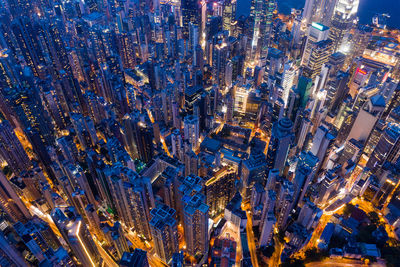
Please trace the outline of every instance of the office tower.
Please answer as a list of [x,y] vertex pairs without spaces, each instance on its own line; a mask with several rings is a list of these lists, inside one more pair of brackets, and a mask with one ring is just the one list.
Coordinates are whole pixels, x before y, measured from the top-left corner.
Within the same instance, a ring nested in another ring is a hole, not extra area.
[[59,230],[64,239],[70,247],[80,264],[84,266],[92,266],[94,267],[100,265],[101,259],[96,246],[86,226],[81,217],[76,216],[75,212],[73,208],[69,207],[62,211],[61,209],[57,208],[52,212],[51,216],[55,224]]
[[328,62],[322,65],[320,73],[316,78],[315,81],[315,85],[314,94],[317,94],[323,90],[321,89],[326,89],[328,82],[331,82],[335,80],[337,74],[342,68],[345,62],[346,57],[343,53],[337,52],[332,54],[329,57]]
[[235,29],[236,11],[236,5],[237,5],[236,1],[224,1],[223,6],[222,20],[222,24],[223,30],[225,30],[229,32],[229,35],[233,36],[234,34]]
[[277,7],[277,5],[276,0],[270,0],[264,2],[263,20],[262,22],[261,33],[260,37],[262,38],[262,44],[260,58],[261,58],[265,57],[267,52],[268,52],[268,46],[270,45],[270,41],[272,33],[273,23],[273,14]]
[[263,207],[261,215],[260,223],[259,227],[260,231],[261,234],[259,244],[260,242],[260,246],[264,246],[269,245],[272,239],[273,229],[274,225],[276,221],[274,214],[276,201],[277,195],[276,197],[276,192],[272,190],[267,190],[266,193],[265,198],[265,202],[263,203]]
[[384,181],[380,181],[380,186],[379,190],[374,197],[373,201],[372,199],[372,204],[376,207],[380,209],[390,202],[393,195],[394,191],[398,185],[399,181],[399,179],[395,176],[398,175],[392,172],[385,178],[385,180]]
[[214,82],[221,86],[225,86],[225,76],[227,63],[229,59],[228,56],[229,49],[228,44],[224,37],[221,33],[214,37],[215,38],[217,43],[213,46],[212,53],[212,70],[213,78]]
[[359,111],[349,134],[346,140],[349,140],[353,138],[358,141],[365,143],[379,117],[380,117],[385,107],[385,101],[383,97],[379,94],[372,97],[363,105]]
[[389,103],[389,102],[394,94],[399,82],[394,80],[391,78],[387,78],[386,81],[381,84],[380,89],[381,90],[380,93],[384,98],[385,99],[385,103]]
[[323,4],[321,5],[322,7],[320,15],[321,15],[320,19],[319,23],[320,22],[323,24],[330,26],[335,8],[338,1],[339,0],[324,0]]
[[303,206],[300,211],[299,215],[296,221],[307,229],[309,229],[318,222],[319,219],[322,215],[323,211],[320,209],[312,202],[308,199],[307,198]]
[[356,162],[360,153],[361,152],[363,147],[361,143],[354,139],[349,139],[351,140],[346,141],[342,153],[337,162],[337,164],[339,164],[343,166],[350,160],[353,162]]
[[329,34],[329,27],[326,26],[322,24],[315,22],[313,22],[308,28],[308,34],[305,45],[302,57],[301,65],[304,66],[308,66],[313,49],[315,49],[316,44],[322,41],[328,40],[327,39]]
[[313,181],[316,172],[318,167],[319,159],[310,152],[306,152],[302,151],[298,159],[297,167],[295,172],[295,176],[292,181],[294,190],[293,195],[293,208],[296,208],[297,205],[301,205],[308,188]]
[[336,112],[339,107],[343,101],[344,101],[346,96],[349,91],[348,83],[349,81],[349,74],[341,71],[340,71],[334,76],[333,80],[327,83],[327,94],[325,102],[328,103],[329,109],[332,112]]
[[293,207],[293,201],[294,193],[293,184],[289,181],[285,179],[282,182],[278,197],[277,198],[276,209],[275,213],[277,216],[276,221],[276,225],[277,225],[279,229],[283,229],[286,227],[290,213]]
[[136,248],[133,253],[125,252],[119,262],[119,266],[124,267],[149,267],[149,265],[147,257],[147,252],[143,250],[139,249]]
[[153,140],[153,133],[151,128],[147,125],[141,121],[137,114],[132,113],[132,114],[124,116],[123,120],[124,126],[125,145],[130,155],[133,159],[137,159],[137,158],[146,163],[150,161],[154,153]]
[[331,149],[336,137],[335,133],[323,125],[321,125],[317,130],[314,136],[312,146],[310,152],[319,159],[320,164],[322,164],[326,156],[328,151]]
[[329,37],[333,43],[333,51],[335,52],[341,49],[345,37],[354,24],[354,20],[356,19],[359,3],[359,0],[338,0],[334,9],[330,25],[330,30]]
[[313,83],[312,79],[309,77],[308,76],[307,72],[305,71],[299,78],[297,86],[297,91],[300,96],[300,100],[299,107],[304,108],[305,108],[308,102],[310,96],[312,92],[311,91]]
[[22,145],[15,134],[13,129],[11,125],[8,121],[2,121],[0,124],[0,154],[2,158],[6,161],[9,166],[13,171],[18,172],[29,169],[31,165],[30,161]]
[[326,205],[332,192],[337,188],[339,181],[340,177],[333,171],[336,169],[330,169],[332,170],[328,170],[325,176],[321,182],[319,187],[318,194],[318,202],[319,206],[322,206]]
[[398,85],[393,93],[393,94],[389,102],[385,102],[388,104],[385,109],[382,115],[382,118],[386,118],[392,110],[399,106],[400,106],[400,85]]
[[300,127],[297,133],[296,140],[297,146],[300,151],[303,148],[307,135],[310,131],[313,125],[309,118],[305,117],[304,117],[301,122]]
[[336,5],[337,0],[306,0],[305,3],[302,15],[304,26],[306,26],[312,23],[313,22],[323,23],[324,24],[329,25],[332,17],[333,11]]
[[193,51],[194,55],[195,53],[196,48],[199,44],[200,35],[199,31],[199,27],[197,24],[189,23],[189,49]]
[[282,99],[285,105],[285,109],[288,105],[288,101],[289,93],[292,88],[294,85],[294,81],[297,74],[297,68],[294,64],[293,62],[289,62],[285,63],[284,68],[282,75],[282,89],[283,87]]
[[378,120],[376,124],[367,141],[364,146],[363,153],[364,154],[369,157],[370,157],[378,142],[386,126],[384,121],[380,119],[381,120]]
[[12,187],[6,176],[1,172],[0,175],[0,206],[3,211],[11,218],[16,222],[21,221],[19,222],[24,222],[30,219],[31,216],[27,208],[20,198],[16,193]]
[[353,30],[355,31],[352,39],[353,43],[353,48],[352,46],[350,57],[348,58],[348,62],[347,66],[351,64],[355,58],[362,56],[369,43],[370,39],[372,36],[373,28],[367,25],[358,24],[356,28]]
[[248,160],[243,160],[240,173],[241,193],[244,198],[249,198],[254,184],[258,182],[258,183],[265,184],[266,180],[267,172],[267,168],[268,166],[265,161],[265,155],[262,153],[255,154],[251,154]]
[[197,193],[190,197],[184,197],[182,200],[183,204],[185,205],[183,209],[183,221],[185,238],[187,249],[187,253],[191,256],[204,256],[208,249],[209,244],[208,243],[208,217],[209,206],[205,204],[205,196],[199,193]]
[[166,205],[161,205],[151,210],[150,215],[151,213],[152,218],[150,222],[150,228],[153,239],[153,242],[155,246],[155,251],[157,255],[163,262],[168,263],[172,260],[172,257],[174,253],[178,252],[178,241],[177,222],[175,218],[177,212],[172,208],[171,208]]
[[367,163],[367,167],[371,169],[371,170],[375,170],[383,165],[385,161],[393,163],[396,163],[399,158],[400,154],[399,150],[400,144],[400,129],[399,125],[394,123],[390,123],[384,130],[380,137],[378,142]]
[[276,7],[276,2],[273,0],[263,1],[259,1],[255,0],[257,1],[252,1],[250,15],[252,19],[253,27],[252,32],[251,55],[251,59],[255,59],[255,57],[263,58],[267,55],[269,42],[272,29],[272,25],[273,13]]
[[310,49],[311,53],[307,64],[302,74],[310,78],[314,81],[316,78],[321,72],[321,71],[323,64],[327,62],[331,53],[332,44],[332,40],[325,40],[312,44]]
[[183,33],[186,38],[188,37],[190,24],[191,23],[198,26],[201,25],[201,14],[200,10],[201,6],[200,7],[200,2],[193,0],[183,0],[181,3],[182,21]]
[[306,26],[312,23],[313,22],[320,22],[321,17],[323,9],[322,3],[323,5],[324,1],[325,0],[306,0],[305,3],[302,14],[302,18]]
[[261,233],[260,241],[259,242],[259,246],[264,247],[262,246],[267,246],[271,244],[274,231],[275,224],[277,220],[273,212],[272,211],[268,212],[268,213],[263,225]]
[[269,48],[268,50],[268,54],[266,58],[266,69],[265,71],[271,76],[275,76],[277,73],[281,73],[284,65],[285,59],[284,57],[285,55],[282,51],[275,48]]
[[278,169],[282,171],[286,161],[288,153],[294,139],[294,135],[292,131],[293,124],[291,120],[287,118],[284,118],[274,123],[272,129],[270,142],[267,153],[267,167],[270,169]]

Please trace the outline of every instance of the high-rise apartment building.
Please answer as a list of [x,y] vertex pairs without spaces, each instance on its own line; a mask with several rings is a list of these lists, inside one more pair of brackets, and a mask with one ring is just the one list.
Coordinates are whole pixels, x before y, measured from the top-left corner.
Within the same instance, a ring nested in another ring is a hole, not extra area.
[[151,214],[152,218],[150,222],[150,227],[156,254],[162,261],[168,264],[172,259],[173,254],[178,252],[178,235],[177,228],[176,211],[166,205],[161,205],[151,210]]

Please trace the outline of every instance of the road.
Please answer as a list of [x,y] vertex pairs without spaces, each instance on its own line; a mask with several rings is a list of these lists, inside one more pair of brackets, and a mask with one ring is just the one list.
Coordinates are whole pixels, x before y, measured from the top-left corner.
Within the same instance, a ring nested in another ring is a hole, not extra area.
[[321,262],[314,262],[308,263],[307,262],[306,267],[326,267],[330,266],[335,267],[339,266],[354,267],[363,267],[367,266],[378,267],[382,267],[386,266],[383,262],[379,262],[373,263],[369,265],[364,264],[363,262],[359,260],[347,259],[333,259],[327,258],[329,259],[326,259]]
[[362,210],[367,213],[367,214],[371,212],[375,212],[379,215],[381,222],[385,228],[386,232],[387,232],[389,237],[392,238],[397,239],[397,237],[395,233],[394,232],[393,227],[386,222],[382,215],[381,211],[376,209],[375,208],[372,204],[372,203],[360,198],[354,198],[351,203],[351,204],[356,205]]
[[284,247],[284,244],[280,243],[276,235],[274,235],[275,249],[275,250],[270,259],[270,265],[268,266],[279,266],[280,262],[280,258]]
[[97,247],[103,261],[102,264],[102,266],[107,267],[117,267],[119,266],[111,257],[103,248],[97,239],[96,241],[95,239],[95,243]]
[[156,256],[155,255],[154,251],[150,246],[146,246],[133,232],[126,229],[125,230],[125,235],[127,239],[131,242],[133,247],[141,249],[147,251],[147,256],[149,263],[150,267],[156,267],[169,266],[166,264],[160,259]]
[[[323,231],[327,224],[330,220],[332,215],[331,213],[324,213],[321,217],[319,222],[315,230],[314,230],[311,238],[307,245],[302,248],[297,254],[299,256],[304,258],[305,257],[304,253],[307,249],[311,249],[312,248],[317,247],[319,239]],[[339,208],[339,209],[334,212],[337,214],[341,214],[345,205],[344,205]]]
[[249,213],[250,209],[246,209],[247,220],[246,231],[247,231],[248,245],[251,257],[252,264],[254,267],[258,267],[258,261],[256,252],[256,248],[254,235],[253,230],[252,216],[250,212]]

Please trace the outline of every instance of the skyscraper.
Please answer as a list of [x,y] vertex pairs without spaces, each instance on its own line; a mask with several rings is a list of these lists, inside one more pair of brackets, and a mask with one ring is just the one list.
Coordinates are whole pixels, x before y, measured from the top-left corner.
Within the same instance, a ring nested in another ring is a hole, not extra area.
[[190,23],[191,23],[198,26],[201,24],[201,14],[200,9],[201,7],[199,2],[195,0],[183,0],[181,3],[182,16],[182,20],[183,32],[186,37],[188,37],[189,33],[189,27]]
[[8,121],[2,121],[0,124],[0,155],[7,163],[13,171],[19,172],[23,170],[28,170],[31,165],[30,161],[22,145],[15,134],[12,127]]
[[20,221],[21,222],[25,222],[32,217],[31,216],[28,210],[17,194],[15,192],[7,178],[1,171],[0,174],[0,206],[2,210],[16,222]]
[[150,222],[150,227],[156,254],[163,262],[168,263],[172,260],[172,257],[174,253],[178,252],[178,241],[177,222],[175,218],[176,214],[175,210],[165,205],[161,205],[151,210],[151,214],[152,218]]
[[204,256],[208,249],[208,240],[209,242],[208,233],[208,213],[209,207],[205,203],[205,196],[199,193],[192,196],[185,196],[182,200],[184,204],[183,215],[184,231],[185,235],[185,239],[187,246],[187,253],[191,256]]
[[303,199],[306,193],[308,188],[313,180],[318,167],[319,159],[310,152],[306,152],[302,151],[298,159],[298,161],[294,179],[292,181],[294,190],[293,195],[293,204],[295,209],[296,205],[302,204]]
[[274,169],[278,169],[282,171],[286,161],[288,153],[294,139],[294,135],[292,131],[293,124],[291,120],[287,118],[284,118],[273,124],[270,142],[267,153],[267,165],[269,170]]
[[382,134],[378,142],[367,163],[367,165],[371,170],[375,170],[379,167],[383,165],[385,161],[391,162],[392,163],[396,163],[400,156],[400,128],[398,124],[390,123],[386,128]]
[[192,149],[196,149],[198,147],[199,143],[200,134],[199,129],[199,121],[198,117],[193,115],[189,115],[184,118],[184,140],[188,141],[189,143],[192,147]]
[[308,28],[308,33],[302,57],[302,61],[301,64],[306,67],[309,63],[313,47],[315,44],[321,41],[327,40],[329,33],[329,27],[326,26],[322,24],[315,22],[313,22]]
[[68,244],[71,248],[74,254],[78,260],[81,265],[85,266],[90,266],[95,267],[102,262],[96,246],[86,226],[81,217],[76,216],[75,212],[73,208],[70,207],[63,211],[57,208],[53,211],[51,215],[53,220],[60,232],[64,239]]
[[149,178],[141,177],[136,173],[128,168],[116,165],[113,170],[107,171],[107,180],[113,204],[115,207],[120,219],[129,229],[133,229],[140,236],[147,239],[151,239],[149,224],[150,218],[150,211],[154,206],[154,199]]
[[334,9],[331,21],[330,27],[331,27],[330,31],[329,36],[333,43],[333,51],[335,52],[343,48],[341,46],[346,44],[343,42],[346,35],[349,31],[353,25],[354,21],[356,18],[359,4],[359,0],[338,0]]
[[122,257],[119,263],[119,266],[124,267],[149,267],[149,265],[147,257],[147,252],[143,250],[139,249],[136,248],[133,253],[131,253],[125,252]]

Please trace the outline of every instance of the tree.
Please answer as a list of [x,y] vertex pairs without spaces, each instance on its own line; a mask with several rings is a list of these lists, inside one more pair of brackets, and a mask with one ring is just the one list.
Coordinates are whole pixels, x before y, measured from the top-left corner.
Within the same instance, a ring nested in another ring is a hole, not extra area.
[[376,229],[376,226],[372,224],[370,225],[361,226],[359,229],[359,232],[357,237],[357,241],[360,242],[372,244],[370,243],[376,243],[376,241],[372,234]]
[[285,232],[282,230],[280,230],[277,235],[277,238],[280,243],[285,243],[284,236],[285,238]]
[[264,256],[269,258],[270,257],[272,256],[275,250],[275,246],[268,246],[261,248],[261,250],[262,255],[264,255]]
[[350,216],[351,213],[355,210],[355,206],[349,203],[347,204],[346,204],[343,210],[343,215],[347,217]]
[[372,224],[376,225],[374,226],[379,226],[380,224],[380,220],[379,215],[375,212],[373,211],[368,213],[368,217]]
[[329,243],[329,249],[332,248],[342,248],[347,244],[347,240],[343,237],[339,235],[335,234],[334,233]]
[[319,262],[325,259],[329,254],[327,251],[320,251],[316,248],[312,248],[305,251],[305,260],[304,260],[306,263],[311,262]]
[[381,251],[382,255],[382,258],[384,258],[388,267],[393,267],[400,266],[400,247],[396,246],[396,247],[385,246]]
[[280,267],[305,267],[305,265],[303,261],[299,259],[295,258],[296,259],[291,259],[288,261],[281,264],[280,263]]

